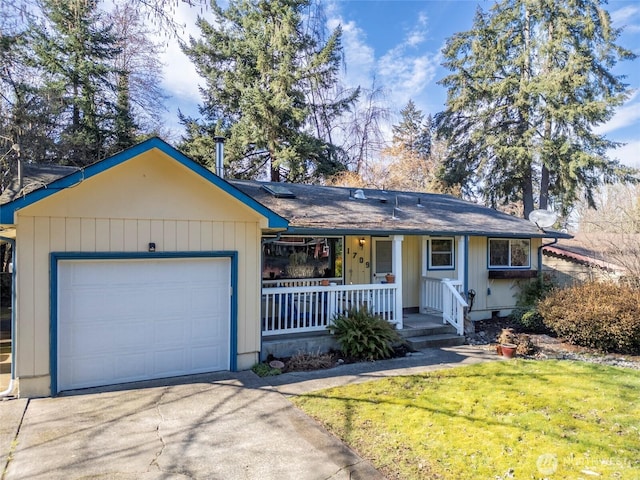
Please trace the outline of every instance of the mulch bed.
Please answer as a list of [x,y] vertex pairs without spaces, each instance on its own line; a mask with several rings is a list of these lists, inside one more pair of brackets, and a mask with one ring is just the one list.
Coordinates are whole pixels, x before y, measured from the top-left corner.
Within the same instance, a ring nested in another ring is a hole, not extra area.
[[[332,368],[342,364],[350,364],[364,361],[363,360],[345,355],[340,351],[332,350],[325,354],[301,354],[291,357],[275,357],[271,355],[267,358],[267,363],[271,363],[275,360],[280,362],[284,365],[281,369],[282,373],[297,371],[307,371]],[[393,348],[393,355],[389,358],[399,358],[407,356],[412,351],[405,345],[400,345]]]
[[[627,368],[640,369],[640,356],[616,354],[606,354],[590,348],[573,345],[563,340],[547,334],[521,333],[529,337],[534,347],[534,351],[526,355],[517,355],[524,358],[539,359],[559,359],[583,361]],[[503,329],[514,327],[507,318],[500,317],[489,320],[475,322],[475,333],[466,336],[467,343],[495,351],[497,346],[497,340]]]
[[[540,360],[549,359],[558,359],[583,361],[627,368],[640,369],[640,356],[635,356],[615,354],[605,354],[596,350],[574,345],[547,334],[538,334],[514,331],[519,335],[526,335],[531,343],[533,349],[525,354],[518,352],[517,357]],[[339,351],[333,350],[325,354],[302,354],[294,357],[276,358],[272,356],[268,358],[267,363],[276,360],[283,363],[282,372],[306,371],[332,368],[339,365],[361,362],[362,360],[347,356]],[[508,318],[496,317],[492,319],[475,322],[475,333],[466,335],[466,343],[495,352],[498,344],[497,340],[503,329],[514,328]],[[406,356],[412,351],[405,346],[395,347],[393,358],[398,358]]]

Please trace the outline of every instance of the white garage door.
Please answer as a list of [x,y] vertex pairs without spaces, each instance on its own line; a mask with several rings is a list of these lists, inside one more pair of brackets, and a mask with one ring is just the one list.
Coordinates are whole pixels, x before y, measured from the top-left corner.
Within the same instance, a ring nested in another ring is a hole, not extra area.
[[57,365],[58,391],[230,369],[230,258],[182,258],[145,260],[138,259],[89,261],[79,260],[60,260],[58,267],[58,299]]

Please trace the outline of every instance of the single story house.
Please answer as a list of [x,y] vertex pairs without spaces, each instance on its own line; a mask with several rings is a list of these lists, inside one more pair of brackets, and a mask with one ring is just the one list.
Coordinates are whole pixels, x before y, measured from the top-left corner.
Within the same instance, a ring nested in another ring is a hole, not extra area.
[[111,157],[81,169],[61,171],[57,178],[4,191],[0,200],[0,238],[14,246],[13,346],[14,388],[23,396],[48,396],[66,390],[214,371],[247,369],[260,359],[264,338],[287,334],[309,335],[324,331],[334,315],[365,306],[402,329],[406,312],[437,312],[462,335],[465,308],[473,320],[487,318],[496,313],[507,313],[514,305],[518,281],[537,276],[544,240],[562,238],[567,234],[541,231],[530,222],[446,195],[226,180],[201,166],[156,137]]

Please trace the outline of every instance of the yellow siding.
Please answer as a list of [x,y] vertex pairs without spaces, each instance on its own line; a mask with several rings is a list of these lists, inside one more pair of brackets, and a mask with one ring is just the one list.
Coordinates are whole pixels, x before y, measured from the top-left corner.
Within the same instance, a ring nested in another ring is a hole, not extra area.
[[416,236],[405,236],[402,245],[402,273],[403,303],[403,308],[408,308],[419,307],[420,303],[420,283],[422,266],[422,237]]
[[[507,314],[515,305],[519,291],[519,284],[525,280],[503,279],[488,279],[488,259],[487,255],[488,241],[486,237],[471,237],[469,247],[469,288],[476,291],[472,314],[473,319],[489,318],[492,312],[496,311],[503,315]],[[538,262],[537,254],[541,239],[532,239],[530,256],[531,260],[531,270],[536,270]]]
[[[36,360],[37,350],[35,346],[36,332],[36,320],[35,313],[36,309],[35,288],[35,253],[34,243],[36,239],[34,226],[35,222],[33,218],[29,218],[20,224],[19,236],[16,245],[16,269],[20,273],[16,275],[17,287],[17,306],[19,319],[14,338],[19,339],[16,348],[16,367],[19,368],[18,375],[35,375],[35,364],[40,362]],[[48,322],[39,326],[48,332]],[[48,343],[41,346],[48,351]],[[41,304],[45,299],[41,297],[39,299]],[[20,238],[24,235],[24,241]],[[46,273],[48,269],[41,272]]]
[[[103,218],[144,219],[209,220],[229,221],[234,222],[239,218],[252,220],[259,222],[264,219],[256,212],[249,209],[241,202],[212,187],[210,182],[196,175],[186,167],[173,160],[158,150],[152,150],[81,182],[74,187],[68,188],[23,209],[23,214],[33,216],[55,216],[69,218]],[[187,189],[180,186],[189,184]]]
[[238,307],[238,366],[246,369],[257,360],[260,347],[260,314],[259,310],[260,274],[260,231],[265,219],[254,211],[175,162],[159,154],[145,154],[19,211],[17,217],[17,296],[16,367],[22,396],[48,395],[49,374],[50,308],[49,263],[50,252],[147,252],[149,242],[156,242],[156,251],[181,251],[188,252],[226,250],[238,252],[238,289],[235,293]]
[[[48,292],[49,280],[49,256],[48,251],[35,247],[34,250],[34,276],[33,280],[34,290],[37,296],[37,300],[34,304],[34,323],[35,329],[33,343],[37,353],[35,357],[34,371],[38,372],[48,369],[49,359],[49,329],[45,328],[40,328],[40,325],[48,325],[49,313],[49,300],[48,295],[44,296],[38,294],[41,292]],[[36,245],[43,244],[50,245],[50,231],[49,226],[50,222],[48,218],[34,218]],[[44,275],[40,274],[42,272],[46,273]]]

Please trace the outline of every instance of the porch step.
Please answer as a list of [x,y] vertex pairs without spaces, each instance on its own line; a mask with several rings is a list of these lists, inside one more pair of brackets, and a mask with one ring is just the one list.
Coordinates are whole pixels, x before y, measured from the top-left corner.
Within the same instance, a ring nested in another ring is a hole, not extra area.
[[437,335],[446,334],[456,335],[456,329],[451,325],[440,322],[435,322],[433,323],[413,327],[407,326],[397,332],[405,339],[416,337]]
[[465,343],[465,337],[457,335],[456,328],[449,324],[443,324],[441,318],[433,315],[409,315],[404,323],[404,329],[397,331],[405,340],[410,348],[414,350],[418,350],[426,348],[434,348],[450,346],[458,346]]
[[413,336],[405,339],[410,348],[414,350],[420,350],[426,348],[435,348],[453,346],[459,346],[465,344],[465,337],[454,334],[446,333],[444,334],[433,334],[418,336]]

